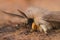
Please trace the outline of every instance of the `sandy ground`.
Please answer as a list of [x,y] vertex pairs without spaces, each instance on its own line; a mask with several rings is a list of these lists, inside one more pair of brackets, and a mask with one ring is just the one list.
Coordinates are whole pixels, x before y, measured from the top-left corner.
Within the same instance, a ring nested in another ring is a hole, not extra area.
[[37,31],[35,32],[29,32],[30,28],[29,24],[28,26],[23,27],[25,26],[14,27],[10,26],[0,28],[0,40],[60,40],[60,29],[54,29],[49,33],[47,34],[49,35],[47,35],[42,32],[42,33]]

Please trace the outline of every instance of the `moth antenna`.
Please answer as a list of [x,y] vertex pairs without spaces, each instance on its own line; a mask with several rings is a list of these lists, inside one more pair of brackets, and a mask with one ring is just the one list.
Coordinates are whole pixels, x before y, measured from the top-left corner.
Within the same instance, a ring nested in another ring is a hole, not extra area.
[[18,12],[22,14],[22,15],[28,19],[28,18],[25,13],[18,9]]
[[18,17],[25,18],[23,16],[11,13],[9,13],[5,11],[0,10],[4,13],[12,16],[16,16]]

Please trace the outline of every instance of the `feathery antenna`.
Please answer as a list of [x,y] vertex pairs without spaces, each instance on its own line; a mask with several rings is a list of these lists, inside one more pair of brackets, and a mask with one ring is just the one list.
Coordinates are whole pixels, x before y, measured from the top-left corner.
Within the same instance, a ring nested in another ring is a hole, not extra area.
[[19,13],[20,13],[25,17],[28,19],[28,18],[25,13],[18,9]]
[[25,18],[23,16],[11,13],[9,13],[5,11],[0,10],[4,13],[12,16],[16,16],[18,17]]

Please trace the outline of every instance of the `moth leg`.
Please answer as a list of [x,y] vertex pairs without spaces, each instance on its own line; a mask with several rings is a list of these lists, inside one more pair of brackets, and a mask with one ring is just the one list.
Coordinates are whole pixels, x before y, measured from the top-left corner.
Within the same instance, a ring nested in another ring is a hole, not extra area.
[[52,28],[52,25],[48,22],[45,21],[44,23],[40,25],[40,26],[46,35]]
[[47,34],[47,30],[48,30],[46,26],[47,25],[40,25],[40,26],[43,30],[45,34]]
[[41,32],[42,32],[42,28],[39,26],[37,26],[33,21],[32,26],[31,32],[32,31],[33,31],[37,30]]
[[33,31],[34,30],[37,30],[37,26],[33,21],[32,26]]
[[31,32],[37,30],[37,26],[33,21],[32,26]]

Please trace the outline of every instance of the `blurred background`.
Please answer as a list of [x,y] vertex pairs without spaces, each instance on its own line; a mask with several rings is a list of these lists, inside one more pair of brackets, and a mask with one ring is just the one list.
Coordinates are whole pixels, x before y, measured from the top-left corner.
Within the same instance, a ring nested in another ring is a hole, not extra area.
[[25,10],[29,5],[29,3],[32,5],[34,5],[38,7],[41,7],[46,8],[50,10],[52,10],[59,11],[60,9],[60,0],[0,0],[0,9],[5,10],[10,12],[14,11],[13,12],[17,10],[15,9],[21,9]]

